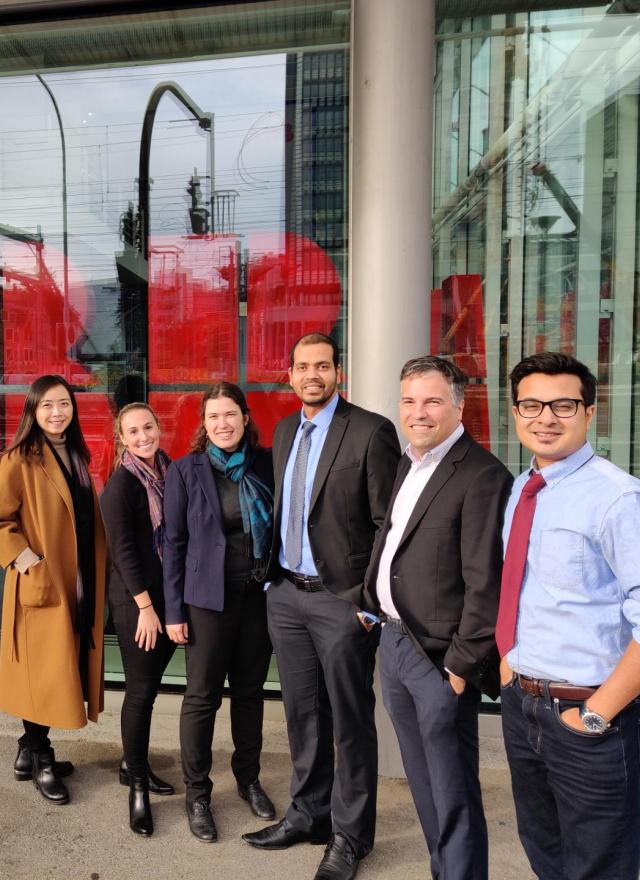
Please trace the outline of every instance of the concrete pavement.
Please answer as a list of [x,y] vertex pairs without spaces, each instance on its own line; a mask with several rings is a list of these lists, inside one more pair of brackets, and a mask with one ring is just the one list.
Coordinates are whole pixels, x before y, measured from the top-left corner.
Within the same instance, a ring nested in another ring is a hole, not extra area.
[[[152,767],[176,786],[177,794],[169,798],[151,797],[156,831],[151,840],[138,837],[128,829],[127,790],[118,784],[117,767],[120,758],[119,721],[120,693],[109,692],[101,722],[79,731],[54,731],[57,756],[74,761],[77,769],[68,782],[72,801],[65,807],[48,806],[31,783],[14,782],[12,767],[21,726],[16,720],[0,714],[0,838],[0,880],[162,880],[311,880],[322,856],[322,846],[299,845],[282,852],[262,853],[241,842],[240,834],[262,827],[236,792],[230,768],[231,740],[226,705],[221,711],[217,725],[214,752],[215,787],[213,805],[220,838],[216,844],[202,844],[188,832],[179,762],[178,739],[179,697],[160,696],[155,712],[152,735]],[[425,880],[429,877],[427,852],[405,780],[380,779],[378,802],[378,827],[375,851],[361,864],[358,880]],[[482,736],[482,782],[490,836],[491,880],[534,880],[516,835],[514,812],[502,744],[498,737]],[[285,728],[279,703],[267,703],[261,780],[281,815],[287,804],[290,767]]]

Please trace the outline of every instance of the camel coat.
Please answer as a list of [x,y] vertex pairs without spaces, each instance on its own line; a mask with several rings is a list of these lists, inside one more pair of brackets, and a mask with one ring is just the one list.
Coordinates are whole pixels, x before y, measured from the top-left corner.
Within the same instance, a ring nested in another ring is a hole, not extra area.
[[[50,727],[77,728],[85,726],[88,718],[95,722],[103,706],[103,640],[106,560],[106,544],[99,504],[94,490],[96,577],[95,615],[92,634],[95,647],[88,651],[88,702],[85,710],[79,667],[79,638],[73,627],[76,598],[77,551],[73,503],[66,480],[49,447],[44,443],[42,460],[36,457],[26,460],[17,452],[0,457],[0,566],[6,568],[0,647],[0,711]],[[28,546],[44,559],[30,570],[23,576],[10,564]]]

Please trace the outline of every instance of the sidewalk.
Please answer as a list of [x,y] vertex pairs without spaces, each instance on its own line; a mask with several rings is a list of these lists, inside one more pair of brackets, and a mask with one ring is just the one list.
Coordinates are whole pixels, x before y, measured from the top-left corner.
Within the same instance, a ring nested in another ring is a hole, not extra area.
[[[214,754],[215,789],[213,803],[220,840],[207,846],[188,833],[178,753],[179,697],[163,696],[158,699],[152,734],[152,767],[176,786],[178,792],[173,798],[151,798],[156,832],[150,840],[137,837],[128,828],[127,790],[119,785],[116,769],[121,755],[119,735],[119,710],[122,694],[110,692],[100,723],[76,732],[62,731],[53,741],[60,759],[72,759],[77,769],[69,781],[72,803],[61,807],[48,806],[31,783],[15,783],[12,770],[21,725],[16,720],[0,714],[0,880],[171,880],[311,880],[322,856],[322,847],[299,845],[283,852],[262,853],[241,842],[240,834],[262,827],[237,795],[230,767],[231,740],[226,705],[221,711],[217,727]],[[378,826],[375,852],[362,863],[357,880],[427,880],[428,857],[406,782],[380,778],[378,801]],[[482,738],[481,773],[490,838],[491,880],[529,880],[533,878],[517,838],[509,780],[501,740],[490,737]],[[290,767],[284,723],[279,720],[265,720],[262,781],[281,815],[287,804]],[[277,707],[267,705],[267,719],[278,717]]]

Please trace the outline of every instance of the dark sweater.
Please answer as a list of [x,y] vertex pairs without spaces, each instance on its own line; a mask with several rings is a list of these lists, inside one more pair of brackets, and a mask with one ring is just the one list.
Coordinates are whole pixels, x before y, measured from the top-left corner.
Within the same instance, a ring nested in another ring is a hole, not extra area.
[[109,601],[115,606],[134,601],[133,596],[148,590],[156,612],[161,618],[164,608],[164,599],[162,585],[162,567],[160,559],[153,546],[153,532],[146,489],[134,475],[123,467],[119,467],[111,476],[100,499],[101,508],[105,524],[110,554],[110,569],[108,585]]

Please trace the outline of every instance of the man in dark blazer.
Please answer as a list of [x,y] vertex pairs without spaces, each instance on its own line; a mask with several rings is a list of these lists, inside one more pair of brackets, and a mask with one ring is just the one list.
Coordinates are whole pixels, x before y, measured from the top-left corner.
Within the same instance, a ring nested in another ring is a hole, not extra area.
[[[374,721],[373,668],[380,627],[365,628],[357,615],[362,602],[363,581],[377,532],[384,519],[400,452],[395,428],[389,420],[343,401],[337,390],[341,377],[338,348],[330,337],[315,332],[301,338],[292,350],[289,380],[303,404],[302,411],[282,420],[275,430],[273,449],[275,477],[275,523],[267,599],[270,632],[278,662],[294,770],[291,785],[291,803],[282,822],[243,837],[246,842],[264,849],[281,849],[300,842],[329,843],[315,880],[350,880],[373,845],[377,783],[377,739]],[[338,767],[334,773],[334,741]]]
[[501,523],[513,478],[502,463],[467,435],[461,423],[467,377],[453,364],[439,357],[420,357],[407,362],[401,373],[400,423],[409,444],[401,459],[389,509],[372,557],[365,584],[366,606],[380,614],[384,622],[380,646],[380,670],[383,699],[399,739],[403,763],[430,853],[432,877],[442,880],[485,880],[488,876],[487,834],[478,775],[478,710],[482,690],[494,699],[499,694],[497,657],[494,640],[502,561]]

